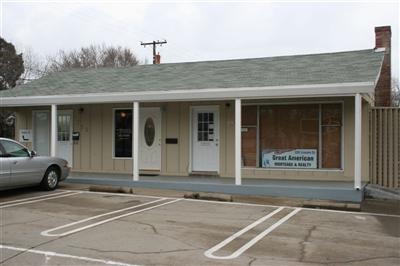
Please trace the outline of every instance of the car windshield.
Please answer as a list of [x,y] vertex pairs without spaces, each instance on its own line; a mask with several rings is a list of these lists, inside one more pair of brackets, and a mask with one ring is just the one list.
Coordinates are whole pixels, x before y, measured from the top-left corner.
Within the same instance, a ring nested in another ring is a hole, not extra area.
[[3,147],[6,154],[7,155],[13,157],[29,157],[29,153],[26,148],[14,142],[4,140],[0,140],[0,142]]

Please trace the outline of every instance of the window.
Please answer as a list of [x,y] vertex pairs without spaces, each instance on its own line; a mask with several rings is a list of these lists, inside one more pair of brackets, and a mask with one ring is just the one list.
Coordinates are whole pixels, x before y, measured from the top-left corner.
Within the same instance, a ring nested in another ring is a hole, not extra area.
[[57,140],[60,141],[69,141],[70,139],[70,131],[71,115],[67,114],[59,114],[58,117],[58,121],[57,126],[58,124],[58,129],[57,131],[58,135]]
[[242,162],[243,166],[252,167],[294,169],[304,168],[305,169],[314,169],[318,168],[331,169],[341,169],[342,118],[342,104],[308,104],[276,105],[242,106]]
[[120,109],[114,111],[114,157],[125,158],[132,157],[132,109]]
[[4,149],[6,156],[13,157],[28,157],[30,156],[28,151],[26,148],[19,144],[14,142],[3,140],[0,141],[0,142]]
[[257,157],[257,106],[243,106],[242,117],[242,164],[243,166],[252,167],[256,167],[257,163],[256,159]]
[[198,116],[198,121],[197,119],[198,125],[197,131],[198,133],[198,141],[214,141],[214,113],[210,112],[202,112],[197,114]]
[[340,104],[326,104],[322,106],[322,121],[321,125],[322,135],[322,168],[341,168],[341,137],[342,115],[342,109]]

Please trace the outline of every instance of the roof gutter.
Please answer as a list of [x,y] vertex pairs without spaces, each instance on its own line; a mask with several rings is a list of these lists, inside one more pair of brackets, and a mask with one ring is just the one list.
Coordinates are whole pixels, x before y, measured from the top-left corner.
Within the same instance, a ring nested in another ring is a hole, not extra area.
[[303,85],[278,86],[258,87],[226,88],[212,88],[208,89],[151,91],[137,92],[99,93],[58,95],[38,96],[27,96],[5,97],[0,98],[0,106],[5,107],[39,106],[55,104],[60,105],[83,104],[106,103],[138,102],[193,101],[226,100],[231,100],[236,98],[247,99],[278,98],[324,97],[353,96],[358,93],[374,93],[375,82],[358,82],[356,83],[344,83]]

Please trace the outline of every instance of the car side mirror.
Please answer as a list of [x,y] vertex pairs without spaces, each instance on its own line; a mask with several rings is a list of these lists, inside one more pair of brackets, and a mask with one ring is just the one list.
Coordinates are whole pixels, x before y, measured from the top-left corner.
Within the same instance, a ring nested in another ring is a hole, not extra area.
[[34,157],[37,156],[37,152],[33,150],[29,152],[30,156],[30,157]]

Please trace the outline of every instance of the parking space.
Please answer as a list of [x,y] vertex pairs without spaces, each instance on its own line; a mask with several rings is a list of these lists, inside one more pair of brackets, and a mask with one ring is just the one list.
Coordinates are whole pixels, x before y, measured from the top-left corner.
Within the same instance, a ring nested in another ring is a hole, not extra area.
[[24,191],[20,194],[0,196],[1,255],[0,264],[5,265],[150,265],[200,265],[260,265],[337,264],[350,263],[356,265],[398,265],[400,261],[400,216],[371,214],[235,203],[206,201],[139,195],[60,190],[45,194],[39,191]]

